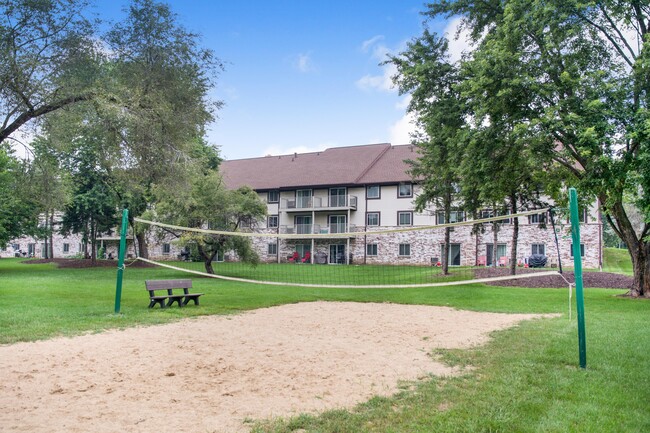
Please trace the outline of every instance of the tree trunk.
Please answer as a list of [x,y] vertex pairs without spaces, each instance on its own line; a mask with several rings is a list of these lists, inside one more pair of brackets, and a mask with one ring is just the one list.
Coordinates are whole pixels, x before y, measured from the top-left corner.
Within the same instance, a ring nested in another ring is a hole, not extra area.
[[54,226],[54,210],[52,210],[50,214],[50,218],[49,245],[49,252],[48,257],[50,258],[54,258],[53,240]]
[[650,241],[640,241],[636,250],[630,252],[632,259],[634,275],[634,280],[630,295],[634,297],[643,297],[650,298]]
[[148,245],[147,245],[145,233],[138,233],[137,232],[136,237],[138,248],[138,256],[144,258],[149,258],[148,253]]
[[97,235],[95,222],[91,219],[91,230],[90,228],[91,234],[91,262],[94,267],[96,264],[96,253]]
[[[498,251],[497,253],[498,248],[497,246],[498,240],[498,236],[499,226],[497,221],[493,221],[493,255],[492,266],[497,267],[499,263],[498,262]],[[494,216],[496,216],[496,209],[495,207]]]
[[[619,200],[609,209],[603,209],[616,233],[625,243],[632,260],[633,270],[633,286],[630,291],[631,297],[643,297],[650,298],[650,241],[639,239],[636,232],[627,215],[621,200]],[[602,197],[600,203],[606,203],[606,197]],[[613,222],[610,215],[614,217]]]
[[[512,242],[510,264],[510,274],[514,275],[516,274],[518,247],[519,221],[517,217],[515,217],[513,223]],[[516,198],[513,194],[510,199],[511,203],[511,210],[512,214],[517,214],[517,205]]]
[[208,274],[215,274],[214,270],[212,266],[212,262],[216,254],[208,254],[200,243],[197,243],[197,247],[199,254],[202,258],[204,262],[204,265],[205,269]]
[[443,275],[448,275],[449,273],[448,268],[449,270],[449,265],[448,261],[449,257],[450,241],[450,227],[445,227],[445,233],[444,242],[441,261],[442,267]]

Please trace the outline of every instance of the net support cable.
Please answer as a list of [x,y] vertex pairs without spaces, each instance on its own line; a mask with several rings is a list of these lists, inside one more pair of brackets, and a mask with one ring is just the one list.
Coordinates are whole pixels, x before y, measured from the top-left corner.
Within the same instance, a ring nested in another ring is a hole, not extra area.
[[[477,220],[470,220],[461,222],[421,226],[411,226],[404,228],[384,230],[348,232],[333,234],[309,234],[310,238],[318,239],[321,238],[330,239],[339,237],[344,238],[351,236],[382,235],[393,233],[421,231],[443,229],[447,227],[452,228],[480,223],[484,223],[504,220],[504,218],[509,218],[520,217],[539,214],[549,211],[550,208],[545,208],[513,214],[503,215]],[[301,234],[260,233],[254,232],[238,232],[185,227],[181,226],[146,220],[139,218],[134,218],[134,221],[155,226],[176,230],[190,231],[199,233],[231,236],[252,237],[262,237],[286,239],[303,239],[305,235]]]

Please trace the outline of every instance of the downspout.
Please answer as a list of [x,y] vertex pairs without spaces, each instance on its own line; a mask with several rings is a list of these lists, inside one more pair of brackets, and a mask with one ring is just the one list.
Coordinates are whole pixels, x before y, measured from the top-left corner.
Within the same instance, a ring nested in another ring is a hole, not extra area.
[[597,207],[598,211],[597,213],[598,217],[597,222],[598,220],[599,242],[598,257],[599,267],[599,271],[602,272],[603,270],[603,228],[602,215],[600,211],[601,207],[600,206],[600,200],[601,199],[597,198]]
[[[367,190],[367,185],[364,185],[364,198],[365,196],[364,205],[364,214],[363,212],[364,218],[364,232],[368,232],[367,219],[367,209],[368,205]],[[367,234],[364,234],[363,260],[363,265],[367,264]]]

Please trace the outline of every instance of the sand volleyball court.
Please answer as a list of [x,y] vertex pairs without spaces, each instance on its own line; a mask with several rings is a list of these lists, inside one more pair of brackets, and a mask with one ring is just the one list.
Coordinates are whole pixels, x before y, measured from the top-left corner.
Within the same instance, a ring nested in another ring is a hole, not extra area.
[[436,348],[465,348],[486,342],[490,332],[512,326],[540,315],[483,313],[440,307],[368,303],[310,302],[261,309],[231,316],[213,316],[189,319],[170,324],[110,331],[82,336],[0,346],[0,367],[4,377],[0,385],[0,431],[7,432],[244,432],[249,430],[249,420],[351,407],[376,395],[390,395],[396,392],[399,380],[414,380],[431,375],[454,375],[454,370],[433,360],[429,353]]

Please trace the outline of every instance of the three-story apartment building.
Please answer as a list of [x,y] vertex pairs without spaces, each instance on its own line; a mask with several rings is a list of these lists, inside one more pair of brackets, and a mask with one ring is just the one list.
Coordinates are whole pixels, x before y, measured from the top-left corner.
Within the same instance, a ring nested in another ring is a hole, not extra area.
[[[409,174],[407,161],[418,158],[417,150],[411,145],[374,144],[359,146],[333,148],[317,152],[224,161],[221,168],[226,185],[231,189],[246,185],[252,187],[268,205],[267,221],[257,221],[255,229],[265,233],[305,235],[289,239],[259,238],[255,241],[263,260],[269,262],[283,262],[296,254],[312,263],[399,264],[426,265],[440,260],[445,230],[392,232],[393,229],[442,224],[445,218],[433,208],[420,212],[415,212],[414,201],[419,189]],[[572,253],[567,221],[557,221],[559,259],[555,245],[555,234],[544,214],[519,219],[518,261],[522,263],[532,254],[547,254],[549,266],[557,265],[559,260],[570,262]],[[471,226],[455,227],[452,233],[449,260],[450,265],[491,264],[495,245],[491,224],[486,224],[482,233],[473,234]],[[602,226],[596,209],[583,212],[581,249],[585,267],[598,268],[602,261]],[[504,216],[498,232],[497,257],[509,260],[512,246],[512,218]],[[390,233],[381,236],[373,235],[354,236],[354,232],[385,231]],[[464,219],[463,212],[453,212],[450,223]],[[321,237],[325,234],[332,235],[325,239]]]

